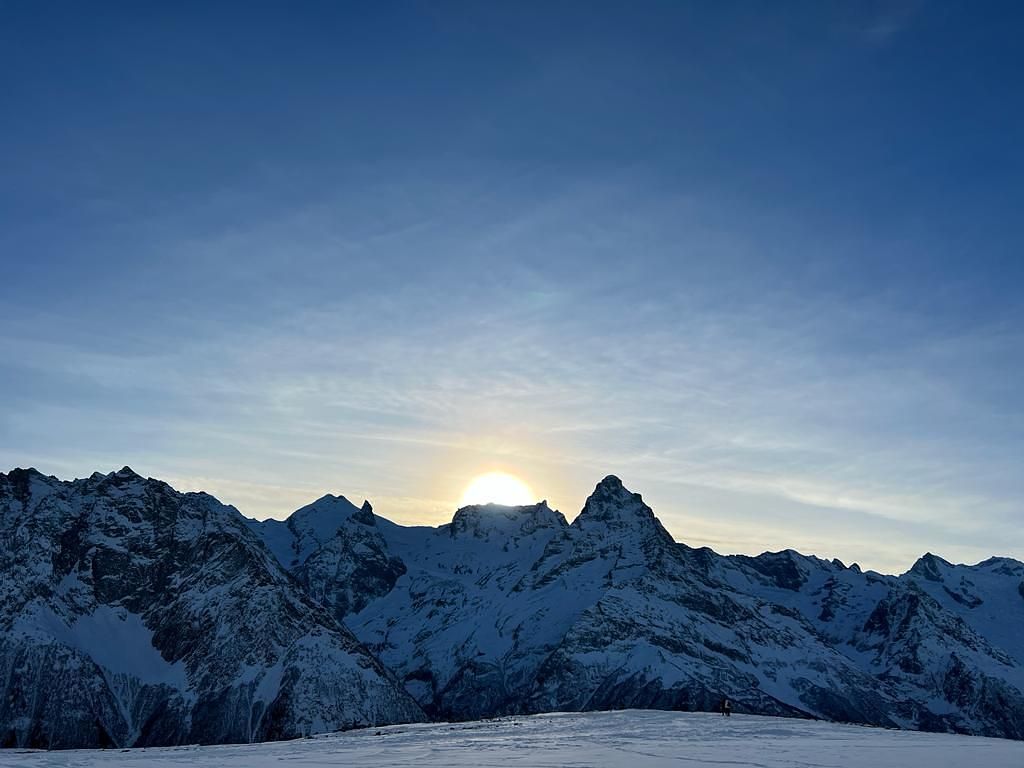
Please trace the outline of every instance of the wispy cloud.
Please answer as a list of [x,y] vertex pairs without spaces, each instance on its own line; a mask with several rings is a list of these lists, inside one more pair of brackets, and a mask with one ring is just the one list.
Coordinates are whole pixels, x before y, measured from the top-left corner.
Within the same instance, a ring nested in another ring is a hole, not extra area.
[[[136,49],[125,92],[86,99],[49,68],[16,65],[22,97],[0,129],[12,157],[0,193],[13,212],[0,235],[5,270],[0,281],[0,461],[74,476],[123,465],[213,492],[252,516],[279,516],[326,491],[370,498],[380,512],[407,521],[444,521],[474,472],[515,471],[571,517],[598,478],[613,471],[650,499],[679,539],[735,551],[792,545],[888,568],[906,567],[923,548],[965,558],[984,551],[1024,555],[1017,524],[1024,485],[1017,458],[1024,453],[1024,319],[1019,300],[1021,236],[1015,223],[1020,147],[1010,139],[1021,114],[1008,72],[1019,71],[1020,42],[985,14],[887,1],[867,6],[732,11],[667,3],[647,15],[606,9],[583,25],[555,23],[564,9],[544,7],[544,23],[479,7],[438,26],[432,54],[310,35],[309,59],[248,60],[232,73],[231,99],[208,85],[204,55],[223,61],[222,37],[213,34],[173,71]],[[123,67],[75,54],[84,83],[120,82]],[[59,54],[71,38],[26,36],[23,54],[51,44]],[[153,99],[171,88],[190,108]],[[138,120],[110,120],[114,104]],[[290,104],[274,120],[267,100]],[[214,114],[200,124],[181,115]]]
[[[23,410],[7,416],[7,433],[20,442],[43,430],[60,430],[80,455],[104,422],[114,425],[103,453],[137,454],[131,435],[153,436],[153,472],[218,491],[248,514],[276,516],[322,492],[359,488],[385,512],[415,522],[442,522],[472,467],[500,461],[557,479],[547,494],[571,516],[591,483],[609,471],[668,489],[678,482],[757,503],[775,499],[780,506],[771,533],[756,530],[727,546],[737,511],[707,510],[722,526],[701,525],[702,536],[734,549],[787,538],[828,542],[835,523],[820,522],[817,539],[804,533],[815,510],[848,513],[881,527],[930,524],[953,548],[959,536],[979,534],[993,516],[1014,510],[1016,484],[993,493],[991,475],[1012,475],[1014,460],[1000,426],[1020,414],[972,396],[970,378],[960,382],[947,365],[968,354],[986,365],[1019,348],[1020,337],[984,329],[945,335],[922,334],[911,315],[883,304],[769,291],[751,302],[716,305],[717,287],[663,286],[612,271],[575,280],[553,279],[539,270],[502,268],[501,254],[531,247],[550,218],[602,215],[601,248],[631,248],[631,230],[649,216],[652,230],[666,227],[660,212],[626,211],[626,232],[616,231],[605,192],[527,212],[518,226],[497,225],[502,234],[466,239],[468,254],[497,248],[496,280],[465,273],[477,290],[446,292],[448,281],[461,279],[457,265],[407,286],[389,287],[387,304],[373,282],[314,307],[293,307],[268,323],[220,331],[189,343],[143,353],[4,337],[3,359],[19,361],[16,376],[34,376],[75,393],[75,407],[62,408],[23,390]],[[870,357],[845,355],[835,335],[885,338]],[[669,522],[693,516],[662,491],[660,512]],[[898,547],[906,559],[914,549],[913,530]],[[675,245],[680,254],[701,246],[684,238]],[[264,232],[231,246],[255,248]],[[993,535],[989,546],[1021,545]],[[586,227],[575,247],[588,250]]]

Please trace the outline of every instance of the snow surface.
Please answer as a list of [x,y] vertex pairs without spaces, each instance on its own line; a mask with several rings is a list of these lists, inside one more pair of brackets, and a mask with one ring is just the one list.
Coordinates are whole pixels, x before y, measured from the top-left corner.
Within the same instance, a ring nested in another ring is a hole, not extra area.
[[164,659],[152,643],[153,632],[145,626],[141,617],[122,608],[100,605],[90,614],[80,616],[69,626],[47,606],[40,603],[35,605],[14,623],[13,632],[33,636],[44,642],[60,643],[83,653],[101,667],[116,674],[129,675],[149,684],[165,684],[184,691],[188,686],[185,664],[180,661],[172,664]]
[[255,745],[39,752],[0,750],[0,765],[15,768],[145,766],[170,768],[174,766],[260,768],[285,764],[292,767],[351,765],[379,767],[486,766],[575,766],[643,768],[656,766],[782,768],[1012,768],[1024,767],[1024,742],[966,736],[890,730],[825,722],[738,715],[729,718],[703,713],[621,711],[598,713],[560,713],[459,723],[394,726]]

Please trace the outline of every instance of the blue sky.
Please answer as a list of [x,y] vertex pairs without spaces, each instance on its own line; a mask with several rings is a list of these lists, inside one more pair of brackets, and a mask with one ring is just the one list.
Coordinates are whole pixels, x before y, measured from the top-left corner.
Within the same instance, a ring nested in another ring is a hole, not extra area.
[[1024,557],[1024,301],[1024,88],[1023,11],[1014,3],[373,3],[44,3],[0,1],[0,467],[27,466],[68,478],[127,465],[186,489],[204,488],[251,516],[280,516],[327,491],[372,499],[378,512],[402,522],[444,522],[473,476],[495,468],[514,473],[571,518],[598,479],[613,472],[646,498],[678,540],[731,553],[794,547],[893,572],[927,550],[968,562],[996,553]]

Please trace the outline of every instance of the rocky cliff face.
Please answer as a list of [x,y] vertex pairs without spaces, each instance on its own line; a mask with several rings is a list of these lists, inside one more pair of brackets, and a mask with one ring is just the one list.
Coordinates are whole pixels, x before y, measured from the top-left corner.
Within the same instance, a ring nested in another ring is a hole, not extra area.
[[7,746],[60,747],[235,742],[289,737],[352,725],[422,719],[422,713],[384,667],[286,572],[235,511],[205,494],[179,494],[164,483],[143,479],[128,469],[69,483],[27,469],[0,476],[0,551],[4,552],[0,588],[0,743]]
[[646,504],[612,475],[600,483],[572,524],[544,503],[524,507],[472,506],[458,510],[451,523],[435,528],[397,526],[340,497],[326,496],[282,521],[249,521],[205,494],[183,494],[127,471],[66,483],[21,469],[0,477],[2,575],[0,736],[7,745],[74,746],[232,741],[287,737],[331,728],[432,717],[462,719],[510,713],[638,707],[709,710],[728,695],[737,711],[844,720],[890,726],[1024,738],[1024,639],[1024,564],[1001,557],[964,567],[927,554],[903,577],[887,576],[788,551],[752,557],[721,555],[675,543]]

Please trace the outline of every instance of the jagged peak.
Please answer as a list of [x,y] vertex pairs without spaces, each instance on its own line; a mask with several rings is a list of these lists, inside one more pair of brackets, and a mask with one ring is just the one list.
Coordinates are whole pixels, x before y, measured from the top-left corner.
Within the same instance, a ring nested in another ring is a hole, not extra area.
[[813,554],[806,554],[792,548],[787,548],[775,554],[788,556],[799,567],[806,569],[843,570],[847,570],[845,563],[839,558],[826,559]]
[[943,581],[943,576],[940,569],[952,567],[952,564],[944,559],[930,552],[927,552],[917,560],[910,569],[908,573],[919,576],[931,581]]
[[629,491],[616,475],[608,475],[595,486],[595,490],[588,498],[582,510],[572,524],[574,528],[586,532],[592,530],[605,532],[611,530],[622,531],[634,531],[642,537],[654,536],[668,543],[675,543],[649,506],[644,503],[641,494]]
[[1010,573],[1016,570],[1024,568],[1024,562],[1011,557],[1003,556],[993,556],[972,565],[963,563],[956,564],[930,552],[927,552],[917,560],[907,573],[922,577],[932,581],[940,581],[944,579],[942,569],[982,569]]
[[120,470],[108,472],[105,476],[98,473],[93,473],[89,479],[97,482],[102,486],[107,486],[118,487],[132,483],[136,481],[145,479],[132,470],[130,466],[125,465]]
[[62,485],[62,481],[53,476],[47,476],[33,467],[27,468],[15,468],[6,474],[0,473],[0,482],[5,480],[11,484],[16,494],[26,499],[30,496],[39,494],[47,495]]
[[613,500],[625,503],[637,502],[642,505],[642,497],[629,491],[618,477],[613,475],[608,475],[597,484],[585,503],[583,512],[586,512],[596,506],[598,502]]
[[374,526],[376,519],[374,515],[372,506],[369,501],[364,499],[363,503],[359,508],[357,512],[352,515],[351,519],[369,526]]
[[0,473],[0,478],[5,476],[13,481],[19,479],[25,480],[32,479],[43,481],[50,483],[61,483],[62,481],[54,475],[47,475],[34,467],[20,468],[22,467],[15,467],[6,474]]
[[596,486],[586,503],[596,499],[613,499],[625,504],[625,503],[638,502],[643,505],[643,500],[641,494],[633,492],[626,488],[620,478],[614,475],[606,475]]
[[748,565],[777,587],[798,592],[807,580],[807,570],[809,562],[823,564],[827,562],[809,558],[792,549],[786,549],[779,551],[766,551],[755,557],[740,555],[735,557]]
[[545,500],[531,505],[510,506],[491,503],[479,505],[469,505],[459,508],[446,528],[450,536],[469,535],[479,538],[501,537],[506,538],[518,535],[528,534],[543,528],[567,527],[568,523],[560,512],[551,509]]
[[33,476],[37,475],[47,477],[44,474],[34,467],[29,467],[25,468],[19,467],[14,467],[8,474],[9,476],[20,475],[29,476]]
[[368,517],[362,508],[356,506],[343,495],[326,494],[313,502],[293,512],[285,521],[288,528],[297,536],[309,536],[322,544],[336,535],[340,527],[350,520],[369,525],[375,524],[372,512]]

